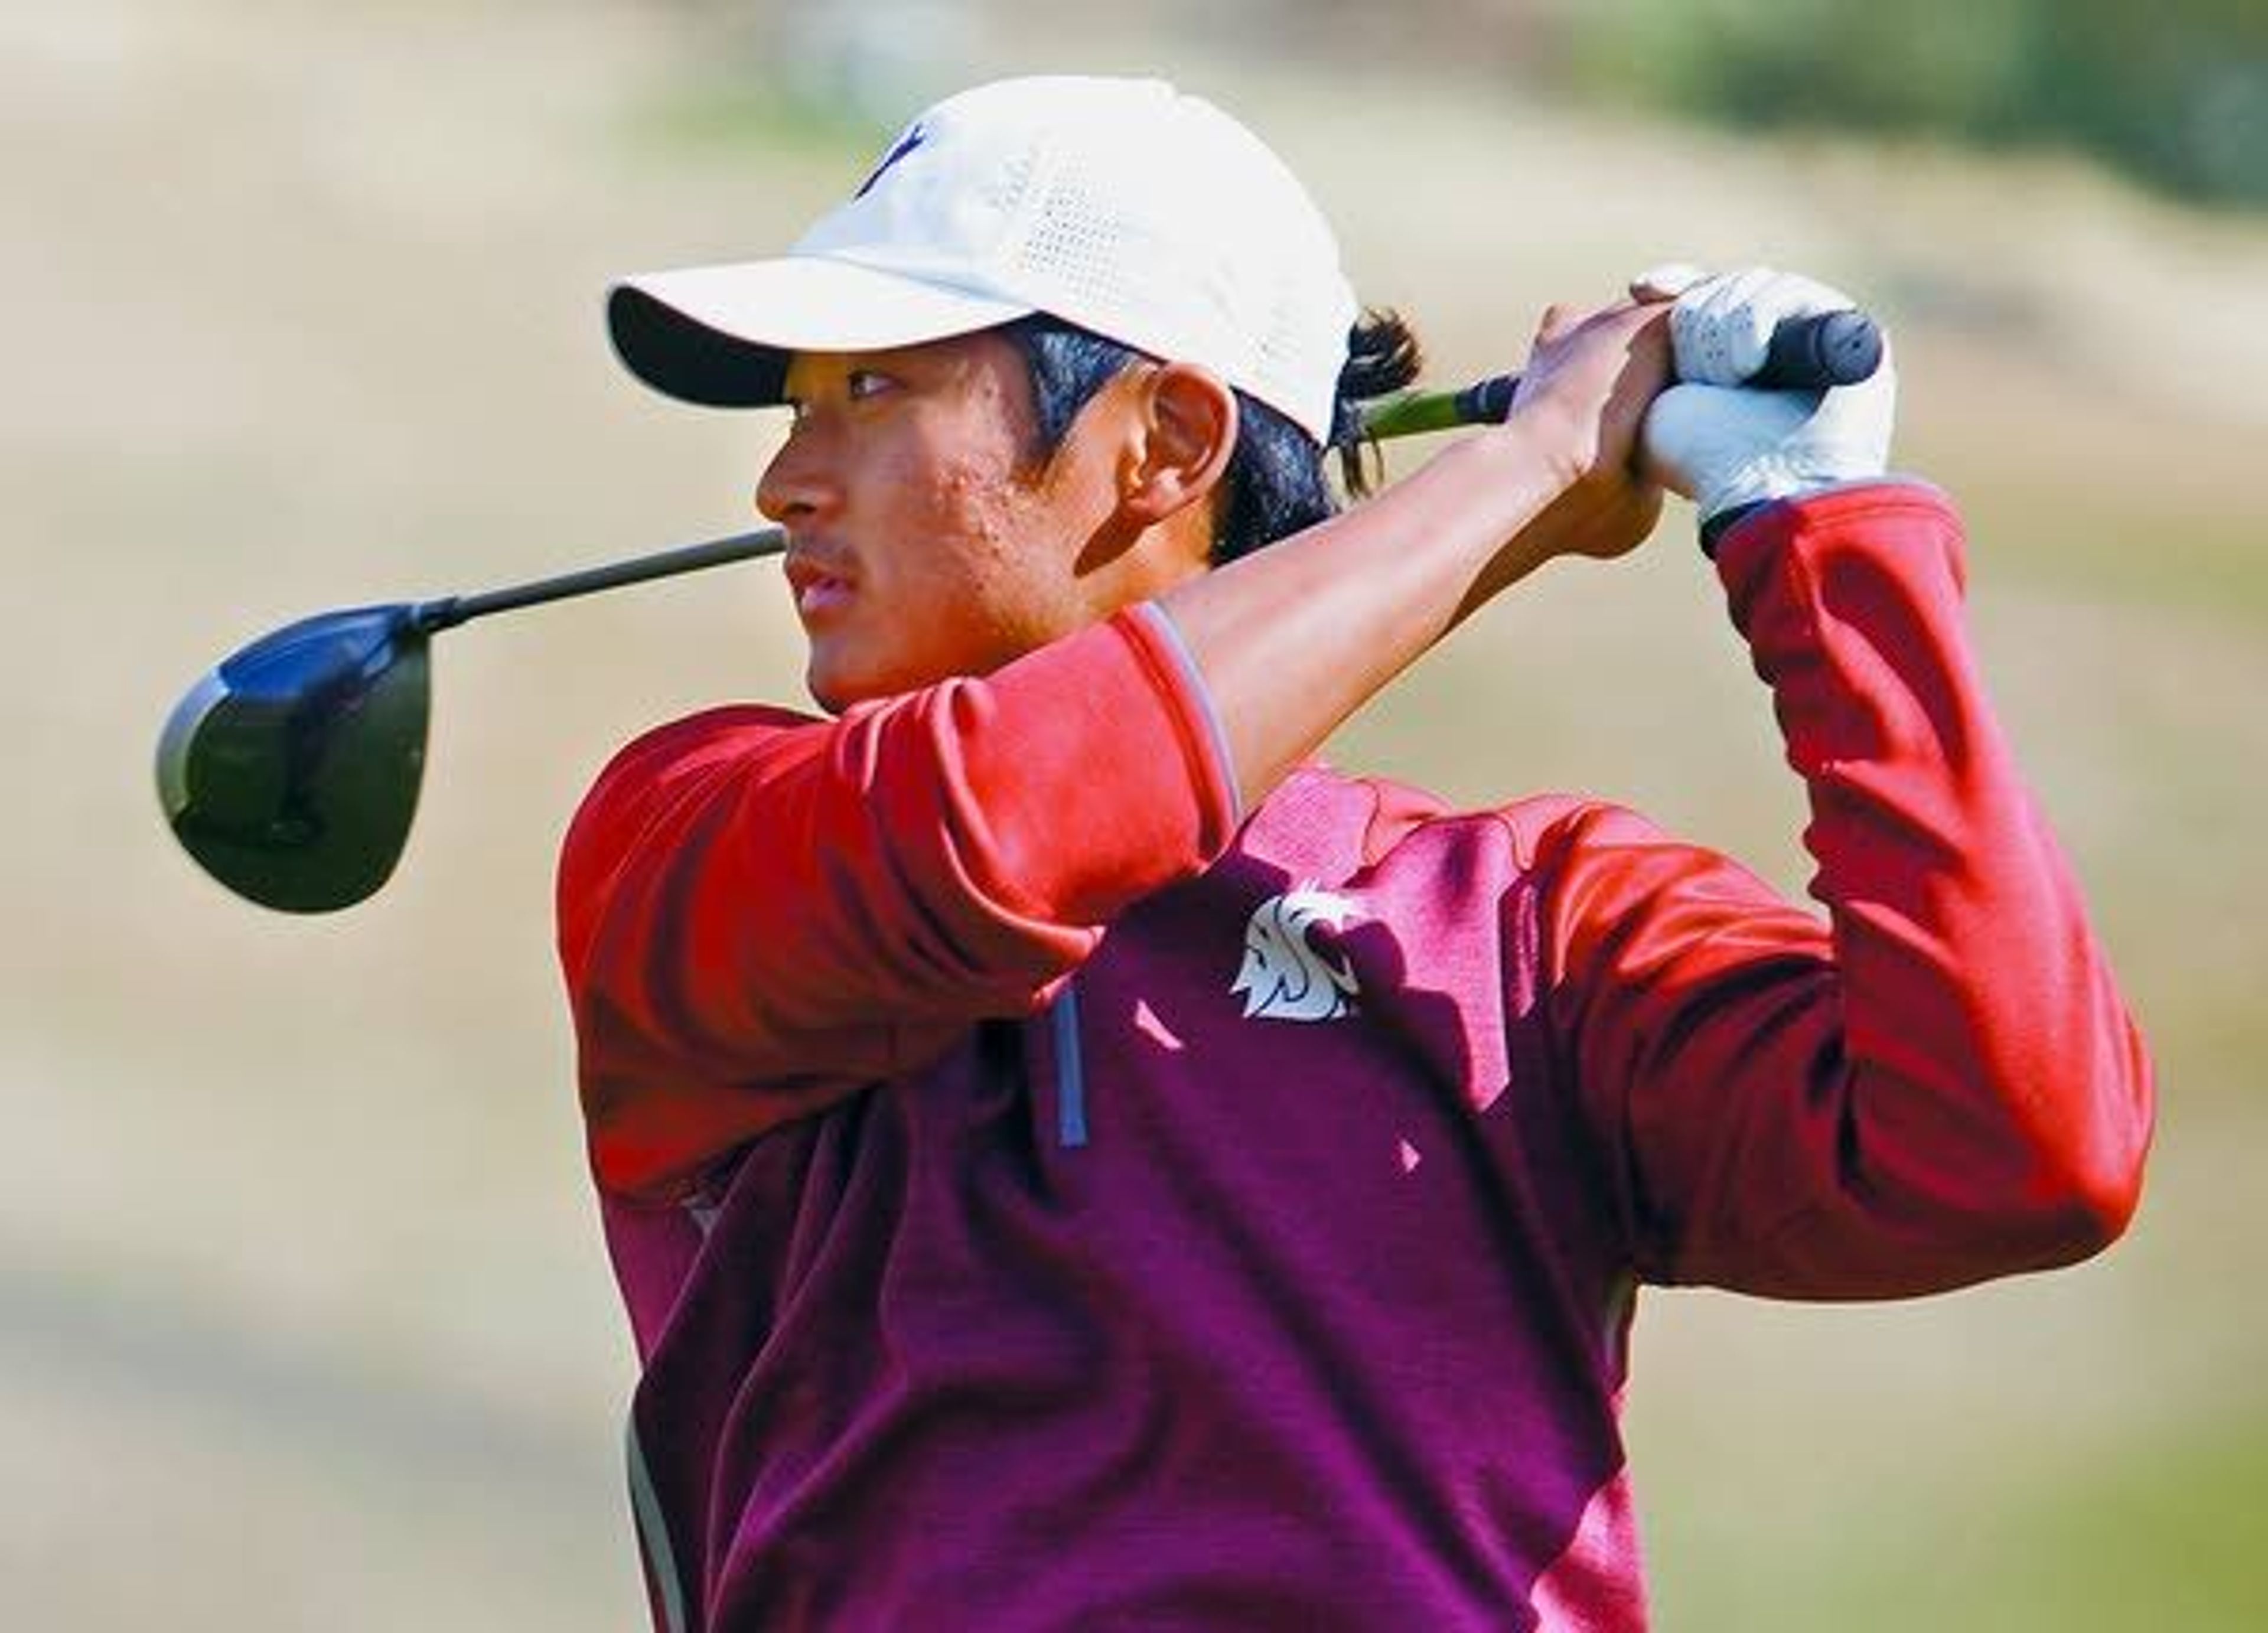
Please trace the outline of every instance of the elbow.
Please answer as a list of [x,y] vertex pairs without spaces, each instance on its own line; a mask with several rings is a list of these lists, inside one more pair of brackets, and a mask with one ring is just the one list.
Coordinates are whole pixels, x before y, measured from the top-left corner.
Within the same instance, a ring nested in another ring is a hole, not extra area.
[[2096,1255],[2124,1236],[2140,1204],[2154,1124],[2154,1096],[2148,1062],[2137,1052],[2110,1084],[2102,1085],[2064,1119],[2059,1138],[2050,1138],[2040,1153],[2042,1171],[2049,1177],[2043,1185],[2056,1220],[2059,1262],[2074,1262]]
[[1940,1197],[1951,1203],[1965,1280],[2064,1268],[2093,1258],[2124,1237],[2139,1207],[2153,1130],[2154,1096],[2148,1062],[2139,1051],[2113,1057],[2108,1069],[2001,1078],[1992,1097],[2006,1112],[1972,1128],[1977,1138],[1939,1154]]
[[2144,1184],[2148,1135],[2147,1123],[2110,1149],[2095,1151],[2084,1166],[2069,1173],[2063,1184],[2067,1263],[2091,1258],[2123,1238],[2139,1210]]
[[2139,1153],[2113,1164],[2107,1163],[2060,1181],[2045,1209],[2047,1266],[2074,1265],[2102,1253],[2124,1236],[2139,1207],[2142,1188],[2143,1164]]
[[1998,1278],[2070,1268],[2099,1255],[2125,1235],[2139,1205],[2144,1166],[2143,1149],[2139,1144],[2077,1153],[2066,1148],[2033,1145],[2021,1157],[2005,1148],[1998,1161],[1999,1179],[1984,1189],[1970,1189],[1931,1226],[1933,1248],[1917,1258],[1918,1276],[1874,1291],[1893,1294],[1942,1290]]

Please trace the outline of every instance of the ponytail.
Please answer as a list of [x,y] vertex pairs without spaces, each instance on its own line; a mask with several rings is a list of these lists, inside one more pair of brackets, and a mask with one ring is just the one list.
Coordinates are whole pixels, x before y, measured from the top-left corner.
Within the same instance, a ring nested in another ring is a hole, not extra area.
[[1349,357],[1339,376],[1329,447],[1338,454],[1343,487],[1351,497],[1366,497],[1381,473],[1375,442],[1363,433],[1364,405],[1412,386],[1423,369],[1423,350],[1417,335],[1399,313],[1390,309],[1367,309],[1349,333]]

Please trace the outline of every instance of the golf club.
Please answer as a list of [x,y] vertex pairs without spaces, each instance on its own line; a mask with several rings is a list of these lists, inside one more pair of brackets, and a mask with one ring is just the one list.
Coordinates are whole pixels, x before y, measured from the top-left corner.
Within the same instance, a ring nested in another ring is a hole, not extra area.
[[[157,749],[156,771],[161,805],[180,843],[210,875],[235,894],[271,908],[306,915],[338,910],[369,897],[390,878],[403,850],[419,796],[431,706],[430,638],[476,618],[783,552],[786,536],[775,527],[683,547],[483,593],[321,613],[263,636],[225,659],[190,688],[166,719]],[[1749,383],[1760,387],[1817,389],[1866,379],[1880,364],[1880,332],[1862,313],[1842,312],[1790,320],[1776,329],[1765,368]],[[1366,435],[1384,440],[1506,418],[1519,379],[1505,374],[1451,392],[1410,392],[1381,401],[1366,416]]]
[[470,596],[352,608],[320,614],[276,630],[233,653],[194,685],[167,718],[157,751],[160,800],[177,839],[210,875],[242,897],[284,911],[317,914],[348,907],[374,893],[392,873],[406,840],[421,784],[430,706],[429,638],[480,617],[777,553],[785,548],[784,533],[767,528]]

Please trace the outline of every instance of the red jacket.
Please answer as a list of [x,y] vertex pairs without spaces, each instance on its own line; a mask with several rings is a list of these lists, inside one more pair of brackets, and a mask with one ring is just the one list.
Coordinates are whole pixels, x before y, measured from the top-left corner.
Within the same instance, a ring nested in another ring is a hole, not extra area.
[[1461,813],[1412,791],[1306,768],[1244,817],[1198,680],[1160,612],[1141,607],[1006,666],[821,721],[765,708],[713,710],[641,739],[601,776],[567,838],[559,909],[595,1172],[644,1372],[633,1416],[633,1493],[663,1628],[1160,1625],[1638,1628],[1644,1604],[1617,1422],[1634,1279],[1836,1299],[1911,1294],[2080,1259],[2118,1234],[2135,1203],[2151,1118],[2150,1071],[2065,863],[1984,703],[1961,629],[1958,526],[1931,490],[1884,483],[1767,509],[1722,541],[1718,566],[1810,797],[1822,923],[1736,865],[1609,805],[1556,797]]

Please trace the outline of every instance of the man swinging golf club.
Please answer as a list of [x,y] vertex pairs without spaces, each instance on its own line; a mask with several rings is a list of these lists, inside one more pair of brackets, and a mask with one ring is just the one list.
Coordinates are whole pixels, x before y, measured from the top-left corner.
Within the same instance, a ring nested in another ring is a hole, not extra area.
[[[2061,857],[1980,691],[1961,622],[1962,536],[1942,494],[1885,475],[1893,380],[1808,394],[1741,390],[1779,319],[1849,303],[1807,281],[1757,270],[1544,317],[1509,420],[1463,436],[1392,489],[1336,515],[1322,462],[1351,442],[1359,399],[1409,380],[1415,351],[1392,320],[1359,316],[1329,230],[1292,176],[1246,129],[1161,83],[1057,78],[989,85],[928,111],[784,259],[633,278],[611,297],[614,342],[641,379],[695,403],[789,406],[795,422],[757,497],[789,534],[787,565],[822,714],[722,707],[643,736],[603,772],[564,843],[559,930],[603,1222],[644,1366],[632,1411],[630,1484],[656,1624],[662,1629],[1639,1628],[1645,1597],[1618,1418],[1635,1286],[1654,1281],[1819,1299],[1912,1295],[2084,1258],[2119,1234],[2135,1203],[2150,1122],[2150,1070]],[[1312,759],[1332,728],[1468,614],[1553,556],[1630,552],[1656,523],[1661,483],[1690,497],[1809,797],[1822,923],[1731,862],[1600,801],[1554,794],[1470,812]]]

